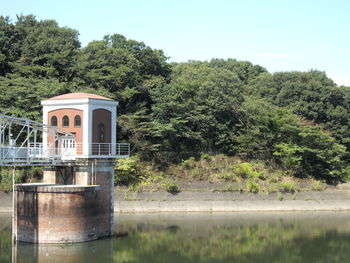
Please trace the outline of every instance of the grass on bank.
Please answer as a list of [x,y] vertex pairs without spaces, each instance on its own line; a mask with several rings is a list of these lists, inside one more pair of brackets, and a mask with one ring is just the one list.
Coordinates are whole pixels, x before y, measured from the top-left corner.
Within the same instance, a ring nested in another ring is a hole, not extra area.
[[284,193],[294,193],[299,191],[318,190],[326,189],[327,183],[311,178],[300,178],[296,177],[289,171],[284,171],[273,165],[268,165],[260,161],[252,161],[248,162],[236,157],[231,157],[223,155],[216,155],[212,156],[204,154],[199,158],[190,157],[179,164],[169,164],[165,167],[160,167],[155,165],[151,162],[142,162],[136,155],[130,158],[118,160],[116,166],[115,181],[117,185],[124,185],[128,186],[130,191],[154,191],[162,189],[171,192],[179,192],[181,189],[181,183],[190,182],[194,185],[198,182],[207,183],[207,190],[225,192],[240,191],[238,192],[265,193],[279,192]]

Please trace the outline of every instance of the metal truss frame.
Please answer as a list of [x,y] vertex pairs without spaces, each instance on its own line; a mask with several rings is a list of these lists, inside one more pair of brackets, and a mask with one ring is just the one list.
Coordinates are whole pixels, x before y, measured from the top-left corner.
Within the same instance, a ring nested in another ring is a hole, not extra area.
[[[16,117],[0,114],[0,166],[23,166],[23,165],[27,166],[42,165],[55,164],[61,160],[62,151],[57,151],[54,145],[58,145],[62,138],[75,138],[74,135],[61,129],[28,119]],[[48,147],[43,147],[41,140],[45,134],[53,140],[53,143]]]

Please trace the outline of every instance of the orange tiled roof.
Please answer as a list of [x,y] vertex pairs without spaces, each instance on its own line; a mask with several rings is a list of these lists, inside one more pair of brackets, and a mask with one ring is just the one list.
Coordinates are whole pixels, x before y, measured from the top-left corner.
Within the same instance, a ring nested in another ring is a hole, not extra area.
[[111,100],[111,99],[98,95],[94,94],[81,92],[76,92],[78,93],[69,93],[53,97],[48,99],[49,100],[57,100],[74,99],[89,98],[94,99],[107,100]]

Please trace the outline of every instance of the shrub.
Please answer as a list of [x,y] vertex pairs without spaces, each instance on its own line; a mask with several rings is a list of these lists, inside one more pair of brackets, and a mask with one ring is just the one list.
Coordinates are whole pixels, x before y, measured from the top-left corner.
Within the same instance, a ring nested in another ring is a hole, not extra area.
[[280,191],[279,193],[278,191],[277,198],[279,201],[283,201],[283,195]]
[[268,182],[268,184],[266,186],[266,191],[269,193],[275,192],[279,191],[279,185],[275,183]]
[[2,169],[0,175],[0,189],[5,191],[9,191],[12,190],[12,171],[7,169]]
[[140,184],[132,184],[130,185],[129,185],[128,189],[131,191],[135,192],[140,193],[143,191],[143,186]]
[[232,181],[234,182],[239,181],[239,177],[238,179],[237,176],[231,173],[226,173],[222,172],[224,173],[219,174],[221,178],[222,178],[227,181]]
[[275,145],[276,150],[273,154],[277,162],[281,164],[284,169],[291,175],[308,175],[317,178],[321,178],[330,181],[337,181],[346,177],[347,175],[346,169],[342,168],[346,166],[346,147],[337,143],[335,139],[326,132],[319,126],[300,125],[299,127],[295,127],[294,130],[293,142],[289,143],[280,143]]
[[347,165],[344,169],[343,167],[343,175],[341,179],[346,182],[349,182],[350,180],[350,166]]
[[295,185],[293,183],[289,182],[284,182],[280,183],[280,185],[281,191],[286,192],[294,193],[296,190]]
[[[23,183],[28,182],[35,182],[39,181],[42,177],[42,169],[37,167],[36,167],[29,169],[25,168],[17,169],[15,172],[15,184]],[[12,189],[12,175],[13,171],[14,170],[5,168],[6,169],[1,169],[0,174],[0,190],[9,191],[13,190]]]
[[139,181],[140,171],[140,161],[138,157],[134,156],[129,158],[119,159],[118,160],[115,167],[115,183],[118,184],[130,185],[131,184],[136,183]]
[[253,169],[250,163],[244,162],[245,163],[241,163],[233,165],[232,168],[235,174],[240,177],[245,178],[255,178],[264,179],[264,176],[262,172],[258,172]]
[[206,154],[202,154],[201,156],[201,160],[203,160],[210,161],[212,158],[210,155],[205,153]]
[[208,182],[213,183],[221,181],[220,180],[220,178],[218,174],[211,174],[210,176],[209,174],[208,181]]
[[281,191],[284,192],[295,193],[293,192],[299,191],[299,187],[292,177],[284,177],[282,182],[279,185]]
[[292,173],[295,173],[301,169],[302,163],[302,159],[301,154],[303,150],[300,146],[285,143],[281,143],[276,145],[276,151],[272,154],[278,158],[285,170],[287,170]]
[[195,158],[193,157],[188,158],[190,159],[184,160],[181,164],[181,166],[187,169],[192,168],[194,166]]
[[269,184],[274,183],[278,183],[283,177],[283,172],[281,170],[277,170],[273,172],[269,175],[267,182],[268,181]]
[[258,183],[253,180],[248,180],[246,183],[246,187],[248,191],[254,193],[258,193],[260,189],[260,187]]
[[190,173],[193,178],[197,179],[201,179],[201,174],[202,176],[201,170],[197,168],[195,168],[191,170]]
[[[43,172],[42,168],[38,167],[33,167],[29,169],[28,168],[24,168],[16,169],[15,174],[15,184],[23,183],[27,182],[30,183],[35,182],[39,182],[42,178]],[[8,168],[5,168],[0,170],[0,190],[7,191],[11,191],[12,189],[12,176],[13,170]]]
[[166,186],[166,191],[167,191],[174,194],[175,193],[176,193],[180,192],[180,188],[176,182],[172,181],[171,181],[167,183]]
[[240,181],[240,177],[239,179],[235,174],[227,172],[223,172],[219,173],[211,174],[209,177],[209,182],[219,182],[223,180],[228,181],[235,182]]
[[312,180],[311,185],[311,189],[315,191],[320,191],[325,189],[325,184],[320,181],[316,180]]
[[40,167],[32,167],[28,172],[27,177],[27,181],[33,182],[37,182],[42,180],[43,176],[43,169]]

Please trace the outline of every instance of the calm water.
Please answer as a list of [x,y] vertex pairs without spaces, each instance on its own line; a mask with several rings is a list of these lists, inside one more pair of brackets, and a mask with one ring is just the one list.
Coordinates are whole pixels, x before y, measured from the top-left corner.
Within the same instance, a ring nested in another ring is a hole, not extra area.
[[325,212],[309,213],[264,213],[170,214],[145,214],[117,215],[116,220],[116,231],[119,232],[119,237],[84,243],[65,245],[42,245],[20,244],[16,250],[12,249],[10,240],[11,232],[10,214],[0,214],[0,263],[12,262],[12,253],[14,257],[14,262],[70,262],[74,263],[87,262],[142,262],[149,263],[166,262],[175,263],[220,262],[224,263],[233,262],[305,262],[309,263],[318,262],[350,262],[350,212]]

